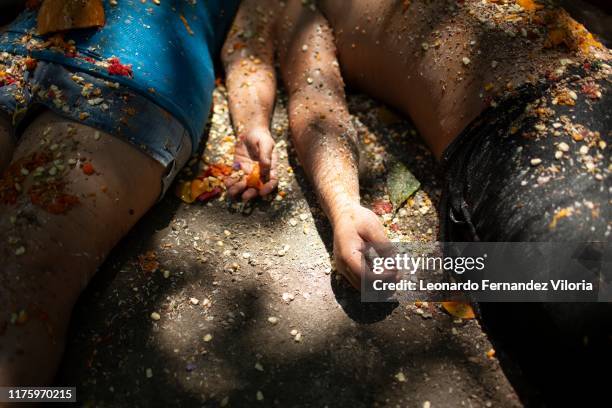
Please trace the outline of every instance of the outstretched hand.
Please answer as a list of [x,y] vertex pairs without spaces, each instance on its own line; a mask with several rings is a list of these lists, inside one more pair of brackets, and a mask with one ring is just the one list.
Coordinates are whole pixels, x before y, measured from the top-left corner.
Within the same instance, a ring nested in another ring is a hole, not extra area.
[[[260,129],[251,131],[240,136],[235,148],[235,156],[234,163],[244,172],[238,177],[231,177],[226,180],[229,195],[234,199],[240,198],[243,201],[247,201],[259,196],[263,197],[268,195],[274,191],[278,185],[277,168],[278,157],[275,147],[275,143],[268,129]],[[256,174],[259,167],[259,176]]]
[[[355,203],[350,209],[343,211],[343,216],[334,224],[334,256],[337,269],[349,282],[355,289],[361,290],[361,282],[371,271],[366,268],[364,263],[365,251],[369,245],[374,247],[379,256],[388,256],[389,242],[384,228],[377,216],[370,210]],[[391,271],[385,271],[388,278]]]

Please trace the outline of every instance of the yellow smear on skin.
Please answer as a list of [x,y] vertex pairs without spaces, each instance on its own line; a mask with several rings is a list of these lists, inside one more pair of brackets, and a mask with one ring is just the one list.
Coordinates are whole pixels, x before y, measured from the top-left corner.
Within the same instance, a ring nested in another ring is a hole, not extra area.
[[558,9],[547,14],[546,18],[548,31],[547,40],[545,46],[549,48],[561,45],[566,45],[571,51],[580,51],[587,55],[591,53],[593,48],[602,50],[605,47],[581,24],[576,21],[564,10]]
[[542,9],[544,6],[532,0],[517,0],[517,4],[519,5],[525,10],[529,12],[534,12],[534,11]]
[[[518,5],[526,12],[533,15],[533,21],[541,24],[545,22],[547,29],[547,35],[545,43],[545,48],[551,48],[563,45],[575,52],[581,52],[588,55],[595,49],[603,50],[604,46],[581,24],[572,18],[565,10],[558,8],[551,10],[543,10],[545,6],[534,0],[516,0],[516,4]],[[507,21],[519,22],[522,17],[513,14],[506,17]],[[501,0],[487,0],[492,3],[499,3]]]

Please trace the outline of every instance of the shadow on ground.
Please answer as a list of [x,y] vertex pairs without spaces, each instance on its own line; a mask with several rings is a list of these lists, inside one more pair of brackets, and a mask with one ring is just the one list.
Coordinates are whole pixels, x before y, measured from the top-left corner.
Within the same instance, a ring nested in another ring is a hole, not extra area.
[[[77,397],[83,406],[102,407],[243,406],[318,407],[425,406],[520,406],[520,402],[496,361],[486,356],[492,347],[476,321],[456,321],[433,305],[396,304],[360,305],[357,297],[331,269],[331,231],[296,162],[287,160],[293,155],[287,137],[285,105],[281,97],[273,123],[274,132],[283,147],[281,189],[287,193],[284,199],[256,205],[247,214],[230,208],[223,200],[204,205],[185,205],[170,194],[156,206],[116,248],[80,300],[74,312],[66,354],[57,383],[77,386]],[[435,208],[439,195],[433,161],[409,124],[396,119],[366,97],[352,96],[349,101],[364,148],[367,169],[362,191],[365,204],[384,197],[385,162],[401,158],[424,184],[397,221],[405,239],[434,240],[438,231]],[[222,92],[216,91],[216,133],[231,133]],[[159,263],[154,270],[142,266],[142,255]],[[159,313],[159,320],[151,319],[152,312]],[[218,142],[211,136],[209,146]]]

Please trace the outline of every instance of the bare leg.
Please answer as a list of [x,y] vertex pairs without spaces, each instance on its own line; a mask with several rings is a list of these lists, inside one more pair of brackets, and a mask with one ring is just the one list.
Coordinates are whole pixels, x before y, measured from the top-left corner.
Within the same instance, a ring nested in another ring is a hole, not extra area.
[[[3,264],[0,273],[0,385],[33,385],[49,383],[53,378],[63,350],[64,336],[73,305],[101,262],[116,243],[153,204],[160,193],[163,167],[141,152],[119,139],[47,112],[35,120],[24,132],[11,164],[5,173],[4,182],[15,170],[32,169],[26,179],[22,181],[21,193],[14,204],[3,204],[0,195],[0,258]],[[40,180],[38,191],[30,189],[33,180]],[[35,167],[44,168],[44,175],[37,177]],[[40,154],[53,152],[52,159]],[[54,179],[55,190],[48,187]]]
[[14,144],[12,138],[11,131],[11,127],[9,119],[2,113],[0,113],[0,172],[2,172],[10,162],[13,152],[14,148]]

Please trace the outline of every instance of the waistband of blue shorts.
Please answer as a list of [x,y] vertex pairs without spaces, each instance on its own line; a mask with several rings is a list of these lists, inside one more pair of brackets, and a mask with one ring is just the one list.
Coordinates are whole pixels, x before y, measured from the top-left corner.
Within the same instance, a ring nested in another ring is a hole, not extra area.
[[0,87],[0,109],[8,114],[12,119],[18,134],[33,110],[38,106],[45,107],[62,116],[112,135],[128,142],[161,164],[166,170],[162,182],[162,197],[180,170],[189,159],[191,152],[191,138],[189,133],[180,122],[164,109],[144,97],[117,83],[108,81],[82,72],[72,71],[67,67],[58,64],[39,61],[33,72],[25,72],[23,81]]

